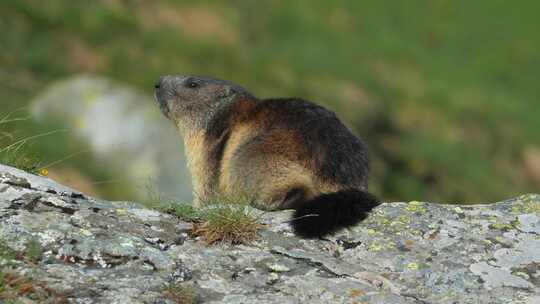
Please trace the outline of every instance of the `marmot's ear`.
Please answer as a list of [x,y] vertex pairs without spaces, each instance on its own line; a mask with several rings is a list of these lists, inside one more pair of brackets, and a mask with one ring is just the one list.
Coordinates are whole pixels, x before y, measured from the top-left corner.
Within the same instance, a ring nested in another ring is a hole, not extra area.
[[229,86],[226,86],[219,92],[218,97],[219,99],[223,99],[228,98],[232,96],[236,93],[236,90],[233,88]]

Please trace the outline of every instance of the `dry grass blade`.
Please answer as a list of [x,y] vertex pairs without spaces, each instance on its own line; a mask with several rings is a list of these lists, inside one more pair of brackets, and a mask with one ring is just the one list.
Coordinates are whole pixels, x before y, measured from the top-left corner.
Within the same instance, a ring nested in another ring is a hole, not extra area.
[[56,130],[52,131],[39,134],[32,136],[26,137],[16,141],[13,143],[7,146],[0,149],[0,153],[4,152],[8,150],[13,149],[17,150],[29,141],[39,138],[51,135],[62,132],[67,132],[67,130]]
[[257,232],[263,227],[258,221],[258,217],[243,206],[224,204],[226,205],[218,205],[205,211],[204,222],[196,226],[194,233],[202,237],[205,242],[209,244],[219,243],[238,244],[245,244],[249,243],[257,238]]

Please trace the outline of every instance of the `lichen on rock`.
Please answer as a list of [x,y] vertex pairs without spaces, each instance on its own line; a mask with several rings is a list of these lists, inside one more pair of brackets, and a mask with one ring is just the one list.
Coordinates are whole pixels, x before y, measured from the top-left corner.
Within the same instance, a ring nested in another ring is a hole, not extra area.
[[174,303],[179,299],[198,303],[537,303],[540,298],[540,195],[531,194],[498,203],[482,205],[444,205],[421,202],[383,204],[374,211],[368,219],[356,226],[321,240],[298,239],[287,224],[291,211],[266,212],[259,219],[264,226],[256,240],[248,244],[234,246],[226,244],[208,245],[190,232],[193,225],[171,215],[152,210],[132,202],[110,202],[86,196],[43,177],[34,176],[13,168],[0,165],[0,277],[23,277],[29,282],[38,282],[70,303]]

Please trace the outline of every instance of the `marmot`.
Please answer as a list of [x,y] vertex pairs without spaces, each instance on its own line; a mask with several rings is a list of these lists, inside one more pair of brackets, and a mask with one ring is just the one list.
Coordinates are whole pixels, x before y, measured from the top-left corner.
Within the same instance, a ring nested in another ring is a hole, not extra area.
[[366,218],[370,210],[379,204],[377,198],[367,192],[368,158],[366,145],[341,123],[334,113],[318,105],[299,98],[283,98],[259,99],[242,87],[230,82],[208,77],[185,75],[162,76],[155,84],[155,98],[163,114],[174,123],[183,137],[194,189],[195,205],[199,206],[238,191],[249,193],[255,202],[255,207],[267,210],[296,209],[291,223],[296,235],[307,238],[321,237],[345,227],[351,226]]

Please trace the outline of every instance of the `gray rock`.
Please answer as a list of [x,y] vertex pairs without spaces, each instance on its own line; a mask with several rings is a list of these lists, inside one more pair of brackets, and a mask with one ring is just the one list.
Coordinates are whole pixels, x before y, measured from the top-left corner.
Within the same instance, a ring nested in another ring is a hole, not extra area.
[[[69,303],[176,303],[167,292],[173,286],[183,286],[180,290],[195,303],[498,303],[537,303],[540,298],[540,240],[538,228],[540,223],[540,195],[526,195],[499,203],[469,206],[443,205],[417,202],[384,204],[376,209],[369,218],[357,226],[322,240],[306,240],[295,237],[286,223],[291,211],[263,213],[260,220],[265,224],[258,240],[249,245],[207,245],[192,237],[189,231],[194,225],[131,202],[109,202],[89,197],[42,177],[35,176],[0,164],[0,243],[21,254],[14,258],[0,255],[1,271],[28,277],[67,297]],[[39,242],[43,256],[33,262],[23,256],[32,241]]]

